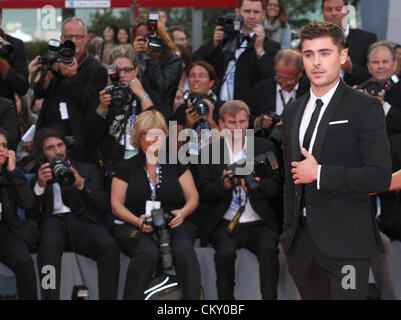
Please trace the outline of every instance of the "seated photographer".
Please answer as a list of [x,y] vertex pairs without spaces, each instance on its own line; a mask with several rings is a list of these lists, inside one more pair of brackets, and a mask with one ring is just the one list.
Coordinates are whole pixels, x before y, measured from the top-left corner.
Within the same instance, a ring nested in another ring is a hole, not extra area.
[[3,128],[0,128],[0,201],[1,205],[0,216],[0,262],[4,264],[12,270],[16,276],[17,291],[19,299],[37,299],[37,284],[34,265],[30,253],[37,250],[37,243],[39,236],[39,232],[32,222],[27,220],[20,220],[17,211],[17,207],[28,208],[32,206],[34,202],[34,196],[26,178],[22,170],[16,167],[16,161],[15,152],[8,149],[7,134]]
[[[0,41],[1,45],[0,54],[0,96],[11,100],[15,102],[14,92],[24,96],[28,90],[28,69],[26,55],[23,41],[22,41],[7,34],[0,28]],[[2,7],[0,3],[0,26],[2,22]]]
[[153,103],[145,91],[139,79],[139,61],[137,56],[130,47],[121,46],[112,50],[110,54],[110,60],[111,64],[108,69],[110,76],[114,80],[112,85],[99,92],[100,101],[96,108],[91,108],[87,117],[87,140],[89,144],[97,147],[97,154],[103,165],[109,178],[106,188],[110,190],[111,178],[118,164],[121,160],[130,158],[138,152],[130,142],[131,133],[134,127],[136,118],[141,112],[153,107]]
[[[249,108],[243,101],[233,100],[224,103],[219,111],[219,125],[222,130],[221,135],[226,131],[225,138],[217,142],[220,146],[220,161],[216,164],[213,154],[212,145],[209,146],[209,164],[201,164],[197,166],[198,187],[201,201],[212,203],[210,211],[204,215],[204,220],[201,232],[201,244],[211,243],[215,250],[215,261],[217,281],[218,298],[224,300],[234,300],[236,249],[246,248],[255,254],[259,262],[260,290],[263,299],[276,299],[279,272],[278,249],[279,223],[271,206],[271,199],[279,190],[281,181],[277,161],[274,156],[274,147],[270,141],[255,137],[253,148],[249,149],[246,132],[249,122]],[[251,175],[242,175],[237,172],[243,161],[250,159],[256,161]],[[229,163],[225,163],[224,159],[229,159]]]
[[369,47],[367,67],[372,77],[357,87],[357,89],[361,90],[367,94],[377,97],[383,107],[386,118],[386,125],[388,137],[401,133],[401,84],[397,75],[395,75],[397,65],[395,52],[392,43],[387,41],[381,41],[373,44]]
[[[264,29],[261,23],[265,15],[265,5],[263,0],[239,0],[239,4],[236,10],[237,17],[230,14],[218,18],[218,24],[215,29],[213,39],[198,49],[193,55],[193,60],[204,60],[210,63],[215,68],[217,76],[217,93],[222,101],[227,101],[235,99],[242,100],[249,103],[251,90],[255,84],[260,81],[274,76],[274,58],[276,54],[280,49],[280,44],[266,37]],[[242,21],[240,31],[234,31],[234,25]]]
[[[165,255],[168,250],[168,261],[173,258],[179,285],[183,288],[184,299],[200,300],[200,269],[196,254],[193,248],[197,230],[195,226],[190,223],[185,219],[197,208],[199,197],[190,171],[186,166],[179,164],[165,164],[159,159],[160,149],[168,133],[167,125],[162,114],[155,110],[142,112],[138,117],[132,135],[132,143],[140,152],[132,158],[124,161],[118,169],[112,182],[111,197],[112,211],[121,220],[114,227],[114,235],[123,252],[132,259],[128,268],[124,293],[124,299],[144,299],[144,290],[151,280],[161,255]],[[170,244],[159,249],[160,244],[155,241],[153,237],[167,230],[170,240],[163,242]],[[164,211],[162,223],[155,225],[154,213],[159,212],[158,208]],[[163,264],[164,272],[172,266]],[[152,215],[152,222],[145,221]]]
[[[190,92],[186,91],[183,96],[185,103],[178,107],[176,111],[173,119],[177,121],[177,133],[179,134],[182,129],[194,129],[197,133],[199,138],[202,129],[220,129],[216,123],[218,118],[218,109],[222,103],[213,92],[212,89],[215,83],[215,72],[213,67],[208,63],[204,61],[194,61],[188,68],[188,78]],[[193,145],[190,149],[190,153],[198,154],[201,147],[200,145]]]
[[158,20],[158,13],[153,12],[149,12],[149,15],[145,14],[140,15],[132,28],[131,39],[133,39],[133,48],[135,52],[139,57],[141,62],[142,79],[141,80],[143,86],[156,106],[160,107],[160,110],[165,117],[167,121],[171,118],[175,96],[178,88],[182,72],[182,60],[176,46]]
[[[54,289],[41,289],[41,299],[60,299],[61,258],[64,251],[71,250],[91,258],[97,261],[99,292],[99,299],[117,299],[120,255],[118,246],[106,228],[104,214],[109,206],[108,197],[104,189],[101,177],[96,165],[76,162],[69,163],[65,136],[58,130],[51,128],[46,128],[38,132],[35,142],[35,148],[40,165],[37,175],[37,181],[33,180],[35,199],[35,205],[28,213],[28,218],[39,222],[40,233],[40,242],[38,256],[38,266],[40,271],[44,265],[54,265],[56,272],[56,285]],[[42,278],[47,275],[41,273]]]
[[105,87],[107,80],[107,74],[105,68],[94,58],[88,53],[86,48],[87,36],[86,27],[82,19],[72,17],[63,21],[60,39],[62,43],[61,47],[55,40],[49,41],[49,51],[47,56],[42,59],[41,76],[34,86],[34,93],[36,98],[44,98],[43,106],[40,111],[36,126],[37,130],[49,127],[61,129],[68,140],[69,155],[72,159],[83,162],[95,161],[90,157],[94,154],[91,146],[85,143],[85,130],[86,125],[85,118],[92,101],[96,99],[100,90]]

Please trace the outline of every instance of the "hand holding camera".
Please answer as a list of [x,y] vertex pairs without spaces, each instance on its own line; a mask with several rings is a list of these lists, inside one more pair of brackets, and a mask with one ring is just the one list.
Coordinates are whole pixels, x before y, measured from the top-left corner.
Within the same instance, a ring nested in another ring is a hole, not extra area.
[[224,37],[224,33],[223,26],[219,25],[217,25],[214,32],[213,41],[214,47],[216,47],[220,44]]
[[138,226],[141,230],[142,232],[147,233],[152,233],[154,230],[152,224],[147,224],[145,219],[150,217],[146,215],[142,215],[138,218],[139,222],[139,226]]
[[60,157],[56,155],[50,163],[45,163],[40,166],[38,173],[38,185],[43,188],[47,185],[48,182],[53,180],[61,185],[59,186],[68,188],[73,186],[77,186],[82,187],[83,183],[83,178],[79,175],[75,169],[75,173],[78,174],[78,182],[76,182],[76,178],[74,172],[70,169],[72,168],[70,162],[64,160]]
[[72,62],[71,64],[67,64],[61,63],[59,65],[61,73],[64,77],[69,77],[73,76],[77,74],[78,66],[78,64],[76,58],[74,57]]
[[99,98],[100,102],[98,106],[99,111],[103,113],[107,113],[111,102],[112,98],[111,94],[106,93],[106,90],[104,89],[99,92]]
[[71,172],[74,176],[75,180],[74,185],[74,187],[78,189],[82,189],[84,185],[85,179],[81,176],[80,175],[76,169],[71,166],[70,168],[69,168]]
[[45,188],[47,184],[47,182],[52,180],[53,179],[53,175],[52,170],[49,166],[51,164],[47,163],[45,163],[41,165],[38,172],[38,180],[37,182],[40,187]]
[[187,108],[185,111],[186,115],[186,128],[190,128],[190,129],[194,128],[196,122],[200,120],[201,118],[201,117],[196,111],[191,108]]
[[253,28],[253,32],[255,33],[256,37],[254,45],[257,56],[258,56],[264,51],[263,42],[264,44],[265,35],[265,31],[263,26],[259,25],[258,25]]

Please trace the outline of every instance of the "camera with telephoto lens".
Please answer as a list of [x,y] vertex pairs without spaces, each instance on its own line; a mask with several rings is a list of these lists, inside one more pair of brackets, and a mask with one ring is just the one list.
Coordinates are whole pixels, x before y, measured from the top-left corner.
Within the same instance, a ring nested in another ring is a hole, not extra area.
[[75,181],[75,177],[70,168],[71,167],[71,163],[67,160],[68,161],[63,160],[61,157],[57,156],[55,157],[54,157],[49,166],[52,170],[53,175],[56,182],[58,182],[61,186],[66,187],[71,187],[74,185]]
[[[244,18],[242,15],[238,15],[231,13],[230,13],[217,17],[216,21],[217,25],[223,27],[224,35],[222,53],[229,61],[235,58],[235,52],[240,46],[244,39],[244,35],[240,32],[243,26],[244,22]],[[255,38],[251,39],[254,40]]]
[[48,43],[48,51],[46,56],[38,58],[38,63],[42,65],[46,69],[50,69],[53,64],[59,61],[64,64],[68,65],[72,64],[74,59],[75,53],[75,45],[72,41],[68,40],[63,43],[59,41],[54,39],[50,39]]
[[204,94],[193,94],[188,91],[186,91],[183,95],[183,99],[186,104],[191,108],[191,110],[196,112],[201,116],[210,114],[209,113],[209,106],[205,100],[209,100],[213,105],[217,102],[211,96]]
[[383,92],[386,93],[390,91],[399,81],[400,80],[398,76],[396,75],[392,75],[388,80],[382,81],[376,81],[372,79],[363,83],[356,88],[359,89],[366,89],[366,90],[369,94],[373,96],[377,96],[379,92],[385,91]]
[[112,115],[114,115],[122,113],[125,105],[129,104],[129,90],[126,84],[120,81],[120,72],[116,64],[108,66],[107,71],[109,78],[112,83],[113,84],[105,88],[106,94],[110,94],[111,96],[110,110]]
[[0,57],[5,57],[7,56],[14,51],[14,46],[10,43],[7,41],[3,39],[5,38],[0,37]]
[[168,223],[175,217],[170,213],[164,212],[163,207],[159,209],[155,209],[151,211],[151,216],[145,218],[143,224],[151,226],[156,230],[154,234],[157,238],[158,243],[160,248],[160,255],[162,263],[163,268],[165,271],[171,269],[173,266],[173,260],[172,249],[170,243],[170,236],[168,228]]
[[164,43],[162,39],[159,37],[158,32],[157,23],[158,25],[159,16],[158,12],[149,12],[148,19],[148,28],[150,32],[150,34],[148,37],[141,39],[145,42],[149,40],[148,44],[148,48],[151,52],[156,53],[160,53],[164,47]]
[[[248,175],[239,175],[235,172],[237,168],[244,168],[247,164],[243,159],[240,161],[227,166],[226,169],[232,172],[228,173],[223,176],[223,179],[227,178],[232,181],[236,178],[244,178],[247,188],[253,191],[257,190],[260,186],[258,182],[257,182],[255,178],[254,171]],[[255,157],[253,163],[254,168],[256,166],[262,167],[269,164],[273,167],[275,162],[276,165],[278,162],[277,158],[273,152],[268,151],[264,153]],[[252,163],[248,163],[247,165],[252,165]]]

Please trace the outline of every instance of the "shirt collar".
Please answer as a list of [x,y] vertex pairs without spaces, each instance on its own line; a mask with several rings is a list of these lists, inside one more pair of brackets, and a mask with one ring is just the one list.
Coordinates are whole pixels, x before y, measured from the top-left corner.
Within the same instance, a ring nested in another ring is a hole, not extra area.
[[289,93],[283,89],[279,83],[277,83],[276,90],[278,93],[281,89],[284,93],[284,91],[288,93],[288,94],[293,94],[293,93],[295,94],[298,89],[299,85],[299,81],[291,92],[289,92]]
[[324,104],[323,106],[325,107],[328,105],[332,98],[341,80],[342,79],[339,79],[336,85],[331,89],[324,95],[321,97],[317,97],[313,92],[311,87],[310,92],[310,99],[313,101],[317,101],[315,100],[320,99],[322,100]]
[[[232,160],[237,158],[242,159],[243,159],[246,157],[247,147],[247,136],[245,136],[244,145],[240,153],[234,155],[233,151],[231,147],[231,143],[226,139],[224,139],[228,150],[230,161],[232,163],[237,162]],[[241,158],[239,158],[239,155],[241,155]]]

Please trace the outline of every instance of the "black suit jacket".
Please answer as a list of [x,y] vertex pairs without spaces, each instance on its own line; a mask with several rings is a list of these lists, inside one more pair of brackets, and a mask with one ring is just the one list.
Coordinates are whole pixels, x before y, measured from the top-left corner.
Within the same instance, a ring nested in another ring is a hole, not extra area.
[[[342,259],[352,258],[359,259],[372,257],[383,249],[374,215],[367,193],[388,190],[391,179],[391,160],[389,144],[386,134],[383,108],[377,100],[347,86],[341,81],[320,122],[313,148],[313,155],[321,166],[320,181],[320,190],[317,189],[317,182],[305,185],[304,193],[307,216],[307,225],[312,239],[319,251],[330,257]],[[284,233],[282,237],[282,243],[285,253],[289,252],[296,231],[300,224],[302,185],[294,185],[290,165],[292,161],[300,161],[299,129],[303,113],[310,96],[306,94],[303,98],[286,107],[283,117],[285,173],[284,198]],[[349,121],[345,123],[331,123],[337,121]]]
[[[266,37],[264,41],[264,45],[265,55],[259,59],[257,59],[256,52],[253,46],[249,46],[240,56],[236,64],[235,78],[234,83],[234,99],[238,99],[243,100],[249,104],[250,93],[254,85],[260,81],[274,76],[275,72],[274,67],[274,59],[277,53],[280,49],[280,45],[278,42],[271,40]],[[226,60],[221,51],[223,47],[221,43],[215,49],[212,41],[211,41],[199,49],[194,55],[195,56],[194,60],[204,59],[215,67],[217,76],[216,83],[219,91],[225,75],[229,61]],[[218,96],[221,92],[216,92]]]
[[31,251],[36,251],[37,247],[37,242],[39,238],[39,231],[32,221],[26,220],[21,220],[17,212],[18,207],[25,209],[31,208],[34,203],[34,195],[23,172],[20,168],[16,168],[13,172],[8,172],[5,168],[0,174],[0,200],[2,207],[2,220],[6,222],[11,231],[23,238],[26,244],[27,244]]
[[4,58],[10,66],[6,78],[0,77],[0,96],[7,98],[15,102],[14,92],[22,96],[26,94],[29,86],[28,81],[28,71],[27,60],[23,41],[6,34],[0,29],[0,35],[7,41],[12,44],[14,48],[13,52]]
[[351,86],[358,85],[370,77],[368,69],[366,65],[367,63],[367,57],[369,46],[378,40],[376,34],[371,32],[360,29],[350,29],[349,34],[347,38],[346,43],[349,49],[349,55],[351,59],[353,65],[353,69],[351,74],[345,73],[344,80],[347,84]]
[[[270,111],[274,112],[276,111],[277,87],[277,82],[274,78],[270,78],[261,81],[254,86],[251,93],[250,102],[250,108],[251,116],[250,127],[253,127],[254,122],[255,118],[262,114]],[[297,99],[307,93],[310,87],[310,82],[306,76],[303,76],[300,78],[298,90],[296,92],[296,97]]]
[[21,136],[17,112],[14,101],[1,97],[0,98],[0,127],[6,130],[7,134],[7,138],[9,149],[16,151]]
[[[201,240],[202,244],[206,244],[211,233],[221,220],[231,204],[233,190],[226,191],[223,187],[221,178],[223,170],[227,167],[224,163],[224,154],[228,155],[228,150],[225,154],[226,145],[224,139],[220,140],[220,159],[219,164],[201,164],[196,167],[196,173],[201,203],[209,203],[211,208],[208,213],[204,215],[204,220],[201,227]],[[276,216],[271,207],[270,200],[279,191],[280,181],[280,176],[278,170],[273,170],[269,164],[263,167],[255,167],[255,176],[262,178],[260,184],[261,188],[249,193],[250,202],[254,210],[269,227],[279,232],[280,228]],[[269,151],[274,151],[274,147],[270,141],[255,137],[254,152],[256,156]],[[212,144],[209,147],[209,163],[212,163]],[[206,151],[202,148],[202,152]]]
[[[98,168],[95,165],[91,164],[76,162],[72,162],[72,165],[85,180],[83,189],[79,190],[74,187],[70,188],[65,188],[61,187],[63,203],[70,208],[73,213],[77,214],[86,222],[105,225],[105,218],[104,214],[111,211],[110,208],[109,196],[105,192],[103,180]],[[52,214],[54,205],[53,190],[53,185],[48,183],[43,194],[40,196],[35,196],[35,203],[31,210],[28,211],[27,216],[34,221],[38,221],[42,218],[46,218],[46,216]],[[36,179],[32,179],[32,186],[36,184]]]

